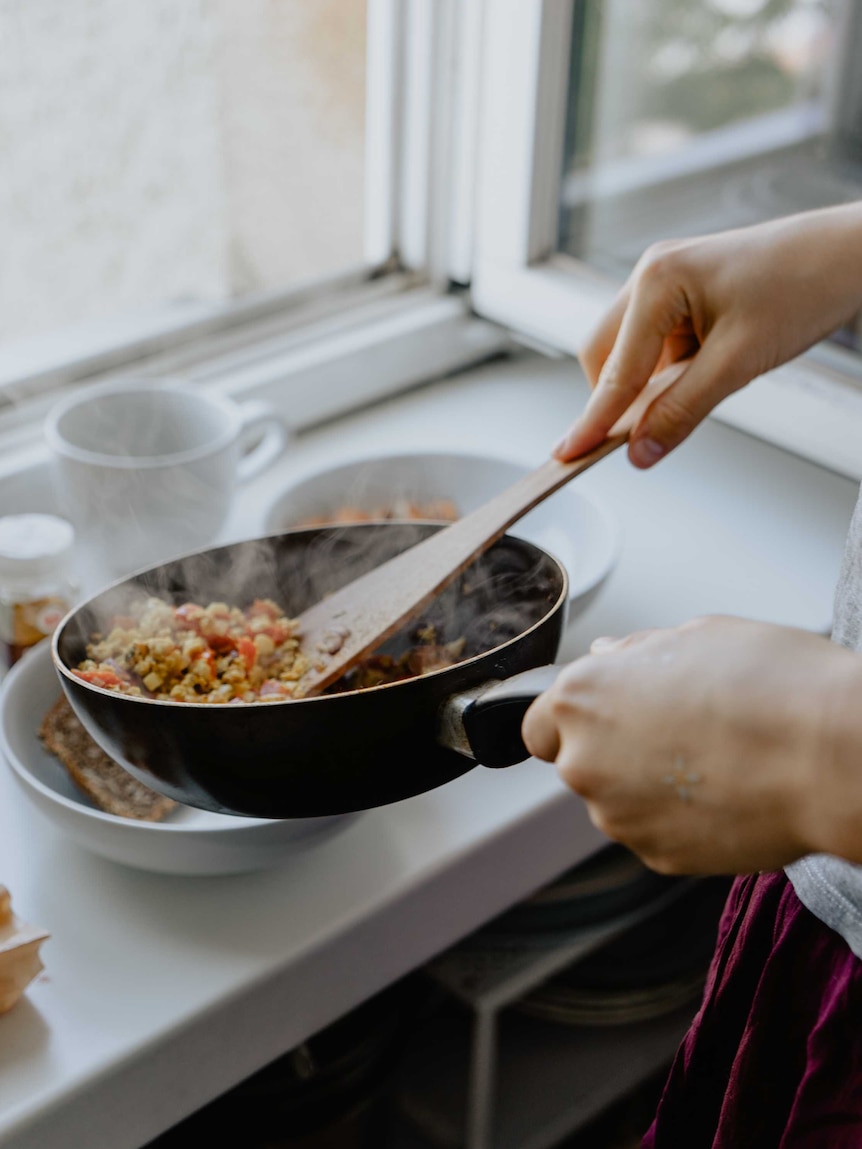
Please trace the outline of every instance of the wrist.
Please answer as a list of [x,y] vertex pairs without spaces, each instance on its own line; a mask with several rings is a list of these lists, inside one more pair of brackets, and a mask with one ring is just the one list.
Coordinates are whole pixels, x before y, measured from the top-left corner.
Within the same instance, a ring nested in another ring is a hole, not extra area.
[[818,733],[805,772],[798,830],[807,853],[829,853],[862,865],[862,655],[836,645],[830,674],[822,692],[817,691],[823,703],[819,708]]
[[802,286],[811,290],[810,300],[816,299],[822,334],[827,334],[856,313],[862,305],[862,202],[811,211],[800,216],[774,222],[775,229],[793,229],[795,220],[800,220],[799,245],[791,244],[791,253],[796,262],[796,274]]

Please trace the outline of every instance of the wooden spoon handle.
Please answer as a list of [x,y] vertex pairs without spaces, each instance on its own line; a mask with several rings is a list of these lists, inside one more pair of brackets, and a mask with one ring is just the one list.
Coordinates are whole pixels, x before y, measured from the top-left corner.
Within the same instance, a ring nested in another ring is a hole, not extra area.
[[524,476],[491,500],[454,523],[446,530],[452,539],[453,554],[456,538],[462,539],[467,563],[480,551],[471,550],[472,540],[485,540],[487,545],[501,537],[506,530],[555,491],[627,442],[630,432],[628,428],[605,439],[598,447],[570,462],[564,463],[552,457],[535,470]]
[[651,382],[599,446],[567,464],[553,458],[469,514],[350,583],[304,612],[300,619],[302,644],[312,661],[312,668],[303,676],[298,693],[305,696],[319,693],[423,610],[425,606],[511,526],[545,498],[625,443],[647,404],[676,379],[685,365],[675,365]]
[[514,523],[554,491],[627,442],[628,430],[614,434],[591,452],[567,464],[553,458],[474,511],[327,597],[302,615],[302,643],[313,664],[300,683],[303,697],[319,693],[413,618]]

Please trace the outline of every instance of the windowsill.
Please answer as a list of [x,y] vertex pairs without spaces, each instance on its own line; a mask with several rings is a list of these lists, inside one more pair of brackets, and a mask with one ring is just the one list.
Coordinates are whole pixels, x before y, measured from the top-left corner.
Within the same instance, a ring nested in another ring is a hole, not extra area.
[[[116,379],[176,377],[239,400],[254,399],[269,403],[292,431],[299,431],[501,353],[511,346],[506,331],[471,315],[464,296],[446,295],[417,284],[412,276],[392,275],[374,283],[357,285],[351,307],[336,308],[322,287],[320,300],[310,287],[304,308],[279,310],[267,299],[229,308],[230,326],[189,338],[177,348],[162,330],[164,346],[137,360],[133,344],[123,343],[116,369],[81,380],[79,386]],[[79,367],[70,360],[62,383],[49,370],[43,379],[34,360],[28,360],[36,393],[27,392],[27,376],[17,375],[26,398],[0,409],[0,507],[42,511],[51,495],[47,475],[48,452],[42,437],[42,421],[59,394],[66,394]],[[93,367],[100,357],[113,354],[101,339],[99,353],[84,361]]]

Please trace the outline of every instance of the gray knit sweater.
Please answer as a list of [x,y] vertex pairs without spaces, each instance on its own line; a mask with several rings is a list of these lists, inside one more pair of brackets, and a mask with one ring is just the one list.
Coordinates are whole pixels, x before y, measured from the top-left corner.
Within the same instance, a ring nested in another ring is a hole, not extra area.
[[[843,936],[856,956],[862,958],[862,867],[825,854],[817,854],[801,859],[787,868],[787,874],[803,904],[822,921]],[[841,574],[836,593],[832,640],[851,649],[862,651],[862,494],[860,494],[849,530]]]

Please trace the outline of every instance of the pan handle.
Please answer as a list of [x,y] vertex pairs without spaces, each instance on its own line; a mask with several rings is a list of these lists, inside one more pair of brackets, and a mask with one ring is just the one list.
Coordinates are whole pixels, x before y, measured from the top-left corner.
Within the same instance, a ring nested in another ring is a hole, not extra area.
[[530,757],[521,735],[521,725],[527,710],[533,701],[553,684],[563,668],[559,665],[546,665],[523,672],[501,682],[487,683],[473,691],[454,696],[447,701],[441,714],[440,739],[443,744],[488,767],[503,768],[523,761]]

